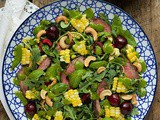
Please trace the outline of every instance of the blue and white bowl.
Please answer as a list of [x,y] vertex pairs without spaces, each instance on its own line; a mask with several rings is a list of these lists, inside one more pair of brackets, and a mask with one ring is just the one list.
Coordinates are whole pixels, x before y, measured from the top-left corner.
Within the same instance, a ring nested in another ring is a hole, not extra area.
[[147,95],[143,98],[138,98],[138,106],[137,106],[140,114],[136,116],[132,116],[133,120],[143,120],[148,112],[154,98],[156,88],[157,84],[157,68],[156,61],[153,49],[150,42],[148,38],[142,29],[135,20],[131,17],[125,12],[119,8],[114,5],[111,4],[100,0],[101,1],[95,0],[60,0],[62,1],[55,2],[48,5],[38,10],[25,20],[18,29],[13,36],[7,48],[3,59],[3,63],[1,71],[2,77],[1,75],[1,79],[2,79],[0,88],[2,89],[2,97],[1,99],[10,119],[24,120],[28,119],[27,118],[24,112],[24,107],[20,101],[14,94],[15,91],[19,90],[19,88],[13,84],[13,79],[16,75],[17,71],[20,69],[20,65],[17,67],[12,71],[10,71],[11,65],[12,60],[13,62],[13,51],[15,46],[20,43],[23,38],[29,36],[33,36],[32,32],[33,28],[39,24],[42,19],[50,20],[54,21],[56,17],[57,16],[62,13],[63,8],[74,9],[79,6],[81,11],[83,12],[86,8],[92,8],[95,13],[96,16],[101,12],[105,13],[108,17],[110,21],[113,19],[115,13],[119,16],[122,21],[123,27],[131,32],[132,34],[135,38],[138,44],[137,45],[137,50],[140,54],[141,58],[142,59],[146,62],[147,66],[147,71],[143,74],[143,78],[147,81]]

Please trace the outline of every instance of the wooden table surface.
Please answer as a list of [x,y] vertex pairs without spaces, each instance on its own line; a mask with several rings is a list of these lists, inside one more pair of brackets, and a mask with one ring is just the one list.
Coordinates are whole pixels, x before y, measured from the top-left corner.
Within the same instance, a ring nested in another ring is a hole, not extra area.
[[[142,27],[145,32],[149,38],[153,47],[154,51],[155,52],[158,66],[160,65],[160,46],[159,48],[160,42],[160,0],[108,0],[106,1],[111,1],[111,3],[115,4],[124,10],[132,16]],[[160,83],[159,81],[156,94],[153,105],[152,106],[146,118],[146,120],[160,120],[160,90],[159,85],[160,87]],[[56,1],[54,0],[32,0],[33,3],[40,7],[41,7],[51,2]],[[0,101],[0,120],[9,120],[9,119]],[[4,0],[0,1],[0,7],[4,6]],[[158,79],[160,76],[160,70],[158,67],[158,72],[159,74]]]

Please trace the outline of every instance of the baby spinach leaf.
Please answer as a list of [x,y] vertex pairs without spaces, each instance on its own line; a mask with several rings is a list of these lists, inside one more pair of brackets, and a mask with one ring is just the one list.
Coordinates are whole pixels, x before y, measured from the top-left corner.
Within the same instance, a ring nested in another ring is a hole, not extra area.
[[89,26],[96,30],[97,32],[101,32],[104,31],[104,26],[100,24],[90,24]]
[[109,25],[110,25],[110,23],[107,16],[103,13],[99,13],[99,17],[103,20]]
[[14,59],[12,63],[11,70],[13,70],[20,62],[22,58],[22,46],[21,45],[17,45],[14,50],[13,55],[14,55]]
[[42,76],[44,73],[44,71],[42,70],[37,69],[39,70],[35,70],[30,73],[28,77],[28,79],[31,79],[38,80],[40,76]]
[[86,17],[89,19],[95,18],[94,17],[94,13],[92,9],[90,8],[89,8],[85,10],[84,13],[85,15],[86,13]]

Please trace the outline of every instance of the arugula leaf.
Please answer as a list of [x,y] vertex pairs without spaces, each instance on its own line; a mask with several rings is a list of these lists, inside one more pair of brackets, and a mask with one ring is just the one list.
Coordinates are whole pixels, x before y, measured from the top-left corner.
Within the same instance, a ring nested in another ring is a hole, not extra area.
[[124,36],[127,40],[128,44],[133,45],[131,46],[136,47],[137,44],[134,38],[128,30],[122,30],[120,34],[120,35]]
[[86,72],[84,76],[82,76],[82,80],[87,79],[85,78],[89,78],[93,76],[93,71],[90,70],[86,71]]
[[24,105],[26,105],[28,103],[27,100],[23,95],[21,91],[16,91],[15,94],[20,100],[23,104]]
[[32,49],[32,54],[31,58],[32,62],[32,69],[36,69],[37,67],[37,63],[41,58],[41,54],[39,49],[37,45],[36,47]]
[[103,20],[109,25],[110,25],[110,23],[107,17],[104,13],[99,13],[99,17]]
[[20,62],[22,58],[22,46],[20,44],[16,46],[13,53],[14,57],[14,59],[12,63],[11,70],[13,70]]
[[74,19],[80,19],[82,16],[81,12],[78,10],[69,10],[65,8],[63,10],[63,15],[64,15],[70,19],[76,18]]
[[91,27],[97,31],[97,32],[101,32],[104,31],[104,26],[100,24],[93,24],[93,23],[89,25]]
[[147,83],[142,77],[139,81],[138,88],[145,88],[147,85]]
[[86,17],[89,19],[95,18],[94,17],[94,13],[92,9],[90,8],[89,8],[85,10],[84,13],[85,15],[86,13]]
[[79,89],[79,92],[83,93],[87,93],[90,92],[86,89],[96,81],[99,82],[103,81],[102,80],[102,78],[104,78],[106,74],[106,71],[105,71],[100,74],[95,73],[89,82],[84,85],[84,86]]
[[142,97],[146,96],[147,92],[145,88],[140,88],[139,90],[138,88],[137,94],[141,97]]
[[41,70],[37,69],[39,70],[35,70],[30,73],[28,77],[28,79],[32,79],[37,80],[40,76],[44,74],[44,72],[45,71]]
[[77,118],[75,110],[73,108],[69,106],[64,106],[64,110],[66,110],[68,114],[68,117],[66,118],[71,118],[72,120],[76,120]]
[[99,32],[98,35],[98,39],[102,42],[104,42],[108,36],[111,36],[111,34],[107,32]]
[[111,25],[112,29],[116,29],[114,28],[118,27],[122,29],[122,23],[119,17],[117,17],[119,16],[115,14],[113,19],[112,26]]
[[41,84],[45,82],[38,79],[44,74],[44,71],[42,70],[35,70],[31,72],[28,77],[27,80],[23,81],[23,84],[27,86],[31,89],[34,87],[39,87],[40,85]]
[[132,110],[131,115],[138,115],[139,113],[138,108],[134,107]]

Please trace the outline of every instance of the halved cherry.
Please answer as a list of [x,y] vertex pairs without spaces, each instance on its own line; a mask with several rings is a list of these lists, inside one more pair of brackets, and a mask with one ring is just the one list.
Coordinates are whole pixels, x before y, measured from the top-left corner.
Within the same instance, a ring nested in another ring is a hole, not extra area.
[[43,39],[42,42],[44,44],[46,44],[51,47],[52,46],[52,42],[48,39]]

